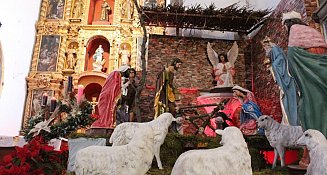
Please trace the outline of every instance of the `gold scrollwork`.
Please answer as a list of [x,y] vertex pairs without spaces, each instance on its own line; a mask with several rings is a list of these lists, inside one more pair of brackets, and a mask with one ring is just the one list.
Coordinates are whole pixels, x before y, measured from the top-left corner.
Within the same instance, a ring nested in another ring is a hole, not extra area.
[[36,76],[36,85],[39,89],[40,88],[50,87],[51,83],[51,77],[48,75],[41,74],[41,76],[40,74],[37,78]]

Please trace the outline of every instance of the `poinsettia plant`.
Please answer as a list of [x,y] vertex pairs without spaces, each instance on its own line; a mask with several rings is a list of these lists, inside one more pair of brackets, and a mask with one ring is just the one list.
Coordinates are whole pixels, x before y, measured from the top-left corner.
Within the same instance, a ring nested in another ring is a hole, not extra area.
[[63,170],[65,170],[67,166],[68,152],[68,148],[67,144],[63,144],[60,151],[55,151],[53,147],[44,142],[44,139],[41,137],[34,137],[30,142],[22,147],[15,147],[15,151],[10,154],[6,155],[0,163],[0,174],[3,175],[53,175],[62,174]]

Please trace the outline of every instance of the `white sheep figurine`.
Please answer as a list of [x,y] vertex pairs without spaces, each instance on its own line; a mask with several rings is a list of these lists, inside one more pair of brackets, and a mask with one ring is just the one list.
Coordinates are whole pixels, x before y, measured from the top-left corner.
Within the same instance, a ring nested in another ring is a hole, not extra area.
[[99,175],[97,174],[106,175],[144,175],[150,168],[152,163],[153,157],[153,144],[154,134],[150,126],[143,126],[138,129],[130,143],[126,145],[112,147],[102,146],[91,146],[83,149],[78,152],[76,156],[75,167],[75,171],[76,175]]
[[154,137],[154,153],[158,166],[159,169],[163,169],[162,164],[160,158],[160,147],[163,143],[168,132],[168,127],[171,125],[172,121],[176,121],[176,120],[171,113],[163,113],[155,119],[149,122],[142,123],[130,122],[123,123],[117,126],[111,136],[109,142],[113,144],[111,145],[114,146],[124,145],[128,143],[129,143],[134,136],[138,128],[142,128],[143,126],[148,125],[152,127],[155,136]]
[[327,175],[327,142],[325,136],[319,131],[312,129],[308,129],[308,130],[304,132],[302,136],[298,139],[297,144],[301,145],[305,145],[308,149],[309,150],[310,162],[307,168],[307,170],[306,175]]
[[267,138],[270,144],[274,149],[274,159],[273,163],[272,168],[275,168],[278,156],[280,157],[281,163],[281,167],[285,167],[285,147],[295,146],[299,146],[295,142],[300,138],[303,133],[302,127],[298,126],[289,126],[283,125],[279,123],[269,116],[265,115],[263,115],[259,117],[258,122],[258,126],[259,128],[263,128],[265,131],[265,135]]
[[223,130],[216,130],[216,133],[222,135],[222,139],[220,144],[224,145],[214,149],[200,150],[194,150],[188,151],[180,155],[174,165],[171,175],[198,175],[202,174],[223,175],[234,175],[238,174],[243,175],[252,175],[251,159],[247,145],[244,139],[241,131],[236,127],[228,127]]

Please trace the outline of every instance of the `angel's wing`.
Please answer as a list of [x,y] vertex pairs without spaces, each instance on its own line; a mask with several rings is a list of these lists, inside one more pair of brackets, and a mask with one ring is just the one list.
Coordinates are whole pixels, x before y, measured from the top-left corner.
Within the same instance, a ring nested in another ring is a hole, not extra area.
[[227,56],[228,60],[231,64],[233,66],[238,56],[239,49],[236,40],[233,44],[233,45],[229,51],[228,50]]
[[209,59],[211,63],[214,67],[217,65],[219,61],[218,60],[218,55],[212,48],[210,44],[210,42],[208,42],[207,47],[207,52]]

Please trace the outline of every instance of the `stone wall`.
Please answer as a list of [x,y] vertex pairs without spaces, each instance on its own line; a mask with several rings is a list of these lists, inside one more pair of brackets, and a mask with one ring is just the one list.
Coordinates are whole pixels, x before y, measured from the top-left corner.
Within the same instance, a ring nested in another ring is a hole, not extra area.
[[[213,87],[212,82],[213,78],[211,75],[212,67],[208,59],[206,50],[208,42],[212,43],[212,47],[218,54],[222,52],[226,53],[231,48],[233,41],[196,38],[175,37],[167,36],[151,35],[149,42],[148,62],[147,73],[146,88],[142,93],[141,102],[142,100],[142,114],[146,115],[150,118],[153,114],[153,103],[155,91],[156,76],[159,71],[163,69],[163,66],[167,65],[172,58],[176,57],[180,58],[183,62],[182,66],[175,75],[175,84],[181,92],[182,99],[179,103],[183,106],[193,104],[195,103],[195,98],[200,95],[198,89],[208,89]],[[239,49],[239,56],[235,64],[236,72],[234,83],[244,85],[247,78],[246,70],[250,69],[246,67],[244,55],[244,51],[243,51],[247,44],[241,41],[238,41]]]

